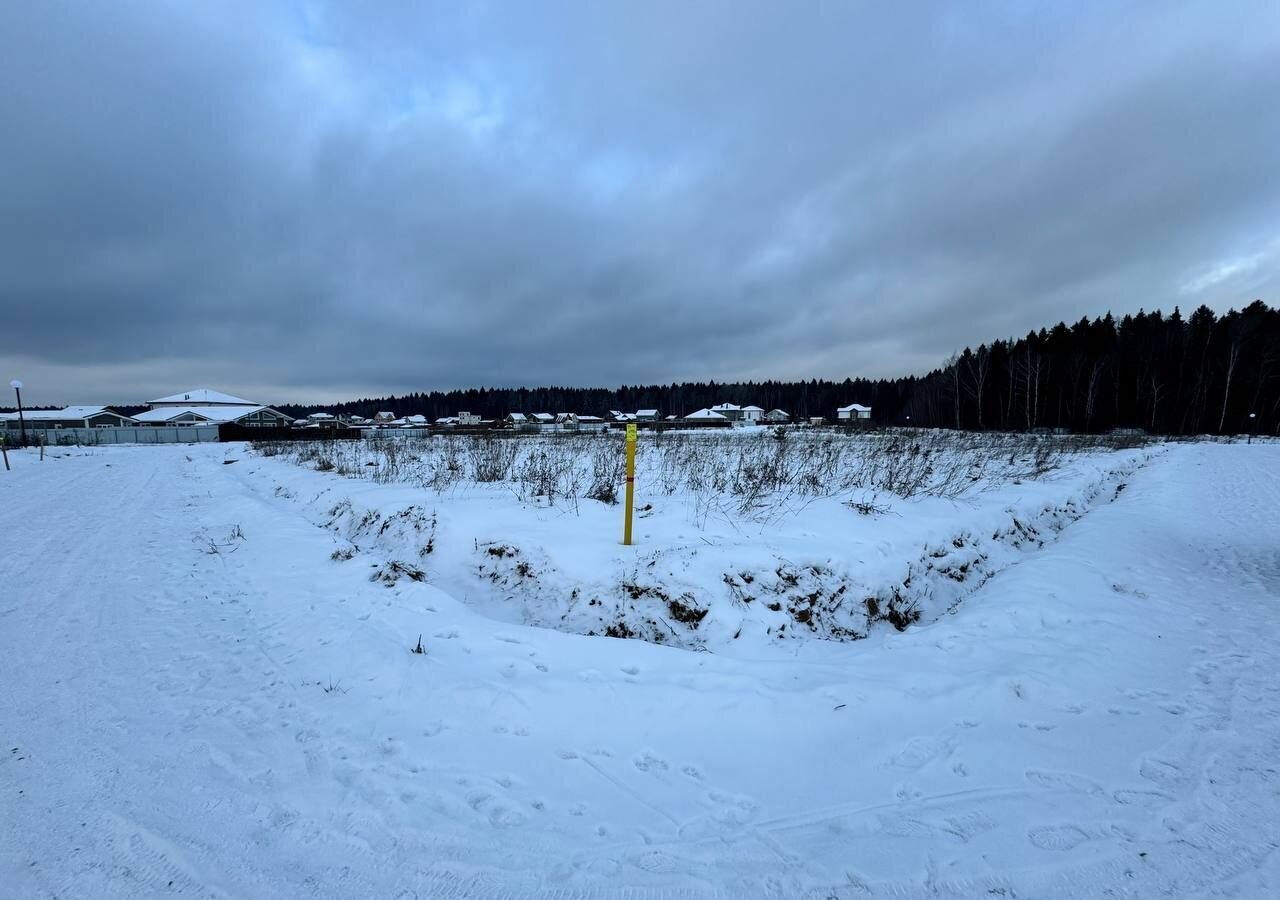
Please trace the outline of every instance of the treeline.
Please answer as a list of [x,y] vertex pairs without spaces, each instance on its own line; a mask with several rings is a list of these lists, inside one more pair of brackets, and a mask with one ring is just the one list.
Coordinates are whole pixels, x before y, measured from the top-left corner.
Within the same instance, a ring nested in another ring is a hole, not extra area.
[[[422,414],[433,420],[466,410],[487,418],[500,418],[510,412],[571,412],[602,415],[612,410],[658,409],[663,416],[684,414],[722,402],[784,409],[794,417],[820,416],[834,420],[836,408],[855,402],[872,407],[875,423],[968,429],[1022,430],[1057,427],[1084,433],[1131,427],[1162,434],[1280,433],[1280,312],[1257,300],[1246,308],[1219,316],[1203,305],[1185,319],[1179,310],[1081,320],[964,350],[927,375],[878,380],[718,383],[714,382],[596,388],[474,389],[361,399],[325,409],[369,417],[384,409],[401,415]],[[285,405],[278,408],[296,416],[315,408]]]

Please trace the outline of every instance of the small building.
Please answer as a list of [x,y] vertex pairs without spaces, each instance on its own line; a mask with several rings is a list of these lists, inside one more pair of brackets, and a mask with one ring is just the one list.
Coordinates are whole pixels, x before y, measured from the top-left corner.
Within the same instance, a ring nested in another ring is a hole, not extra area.
[[395,421],[397,417],[392,411],[378,411],[372,419],[373,424],[378,425],[388,425]]
[[685,421],[693,422],[732,421],[726,415],[714,408],[705,408],[689,414],[684,417]]
[[726,402],[709,407],[709,411],[717,414],[721,417],[733,421],[741,421],[743,418],[743,408],[735,404]]
[[461,426],[477,426],[481,424],[481,416],[467,411],[460,411],[457,417],[457,424]]
[[136,425],[136,420],[109,407],[78,405],[64,408],[60,410],[28,410],[23,412],[21,420],[17,412],[0,414],[0,428],[19,429],[24,422],[27,428],[35,430],[48,429],[126,427]]
[[403,427],[420,428],[428,426],[428,421],[425,415],[415,414],[405,418]]
[[338,418],[332,414],[323,412],[315,412],[308,415],[303,423],[305,427],[336,429],[342,424]]
[[871,407],[861,405],[861,404],[854,403],[847,406],[843,407],[837,409],[837,420],[843,422],[861,420],[870,420],[872,411]]
[[786,412],[780,409],[774,409],[767,412],[762,416],[762,420],[767,423],[774,424],[788,424],[791,420],[791,416]]
[[659,418],[659,411],[656,409],[639,409],[634,415],[634,419],[639,422],[656,422]]
[[753,424],[757,424],[762,421],[765,411],[762,407],[752,405],[741,407],[742,421]]
[[512,412],[506,416],[504,421],[509,425],[518,427],[530,424],[530,418],[522,413],[516,413]]
[[543,412],[544,413],[534,413],[531,417],[534,422],[541,425],[554,424],[556,421],[556,417],[551,414]]

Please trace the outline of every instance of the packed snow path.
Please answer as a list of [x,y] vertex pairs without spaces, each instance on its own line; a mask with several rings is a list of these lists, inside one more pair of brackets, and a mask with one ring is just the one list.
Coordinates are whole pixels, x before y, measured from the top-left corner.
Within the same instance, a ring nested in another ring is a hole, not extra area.
[[[5,897],[426,898],[975,897],[1280,897],[1280,445],[1175,445],[1133,478],[1123,493],[993,580],[936,624],[851,644],[812,642],[754,660],[493,623],[426,583],[371,584],[366,566],[330,562],[333,540],[251,477],[259,461],[238,446],[154,447],[69,451],[41,462],[24,452],[0,479],[0,895]],[[420,632],[427,654],[409,653]]]

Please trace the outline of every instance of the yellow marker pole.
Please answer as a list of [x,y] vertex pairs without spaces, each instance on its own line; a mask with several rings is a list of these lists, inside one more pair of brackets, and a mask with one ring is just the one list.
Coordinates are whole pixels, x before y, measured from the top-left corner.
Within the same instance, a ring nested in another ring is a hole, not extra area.
[[626,458],[625,513],[624,526],[624,545],[632,545],[632,524],[634,500],[635,460],[637,433],[637,426],[633,423],[627,425],[625,450]]

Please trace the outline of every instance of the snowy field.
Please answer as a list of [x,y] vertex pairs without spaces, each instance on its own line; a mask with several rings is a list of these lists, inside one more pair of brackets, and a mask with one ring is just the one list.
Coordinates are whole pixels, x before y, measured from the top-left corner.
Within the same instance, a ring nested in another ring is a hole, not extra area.
[[621,507],[586,497],[617,478],[615,452],[575,453],[572,473],[555,447],[489,481],[474,478],[479,452],[362,445],[266,455],[239,444],[11,452],[12,472],[0,471],[0,897],[431,898],[1277,897],[1280,886],[1280,444],[1187,443],[1130,448],[927,447],[927,462],[868,448],[775,447],[764,439],[700,453],[696,442],[642,448],[635,548],[620,547]]

